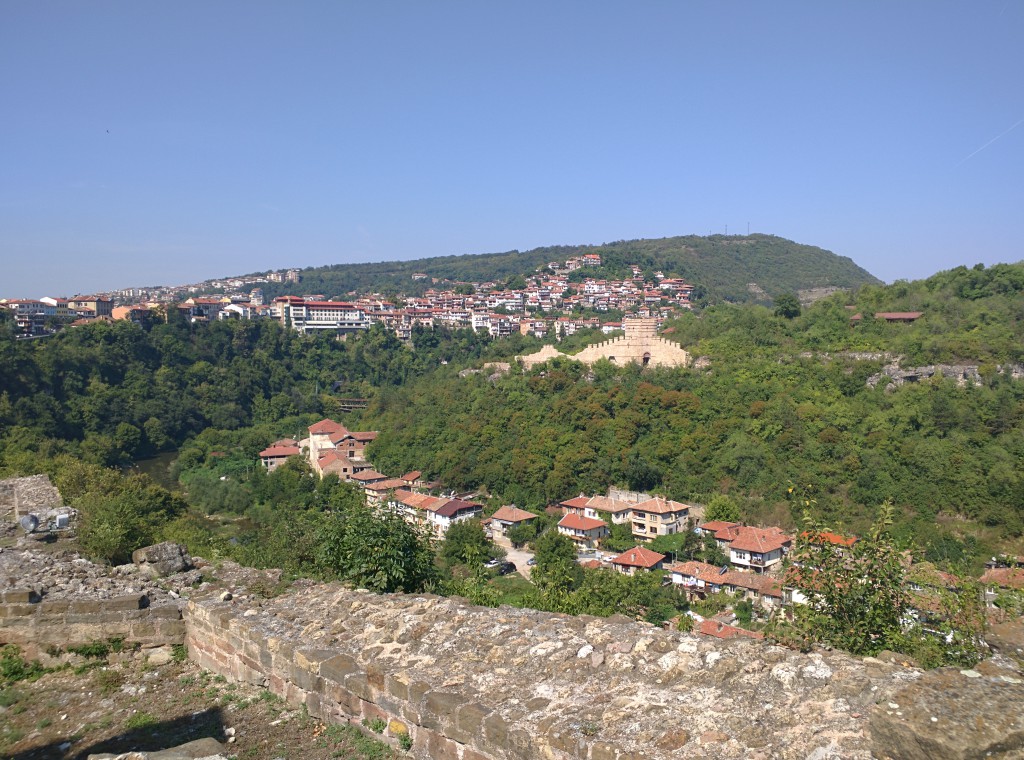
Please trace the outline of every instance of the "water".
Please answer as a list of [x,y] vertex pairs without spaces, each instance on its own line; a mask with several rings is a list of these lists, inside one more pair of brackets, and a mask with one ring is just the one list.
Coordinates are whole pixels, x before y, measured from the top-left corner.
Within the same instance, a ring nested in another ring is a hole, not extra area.
[[136,460],[131,469],[147,475],[157,484],[169,490],[176,490],[180,487],[176,480],[171,477],[170,468],[178,456],[177,452],[166,452],[150,458]]

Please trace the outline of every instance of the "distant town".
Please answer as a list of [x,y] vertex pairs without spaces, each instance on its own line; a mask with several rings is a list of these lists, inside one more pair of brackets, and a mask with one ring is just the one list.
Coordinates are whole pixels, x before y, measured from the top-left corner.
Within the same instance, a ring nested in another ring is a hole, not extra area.
[[403,340],[410,340],[414,326],[468,328],[500,338],[516,334],[560,338],[585,328],[599,329],[606,334],[623,329],[622,322],[593,315],[607,312],[660,321],[689,306],[693,285],[657,272],[649,282],[640,267],[633,264],[631,279],[613,280],[586,277],[580,282],[570,281],[569,272],[601,266],[601,255],[590,253],[550,263],[531,276],[522,278],[523,288],[505,287],[495,282],[455,282],[434,279],[423,273],[413,273],[413,281],[432,280],[422,297],[395,299],[372,293],[349,293],[343,298],[321,293],[280,296],[267,302],[262,285],[269,283],[292,283],[301,294],[301,271],[292,269],[251,276],[210,280],[201,283],[171,287],[132,288],[85,296],[0,300],[0,305],[12,311],[20,335],[26,338],[43,337],[67,326],[85,324],[94,320],[165,321],[174,313],[194,323],[230,319],[273,319],[302,333],[333,332],[340,336],[382,324]]

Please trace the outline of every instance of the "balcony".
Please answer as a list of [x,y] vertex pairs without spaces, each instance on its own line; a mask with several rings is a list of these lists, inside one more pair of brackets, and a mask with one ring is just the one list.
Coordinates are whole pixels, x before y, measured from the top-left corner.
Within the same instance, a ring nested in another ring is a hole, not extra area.
[[758,566],[763,567],[766,563],[764,558],[760,555],[752,555],[749,559],[749,564],[753,566]]

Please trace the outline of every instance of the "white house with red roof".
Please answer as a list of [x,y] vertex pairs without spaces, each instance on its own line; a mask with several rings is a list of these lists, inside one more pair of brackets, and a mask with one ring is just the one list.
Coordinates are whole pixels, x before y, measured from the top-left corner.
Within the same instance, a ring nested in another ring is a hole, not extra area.
[[640,541],[649,541],[660,535],[670,535],[686,529],[690,509],[689,505],[659,497],[647,498],[640,501],[633,501],[597,495],[589,497],[582,495],[559,503],[565,513],[593,519],[608,519],[614,524],[630,524],[633,537]]
[[777,528],[757,528],[746,526],[741,526],[734,531],[732,539],[728,542],[730,563],[737,567],[760,573],[770,570],[780,565],[786,552],[792,547],[792,537],[787,535]]
[[603,520],[590,517],[585,517],[575,513],[569,513],[564,515],[557,525],[558,532],[568,537],[582,548],[596,548],[599,541],[610,533],[607,523]]

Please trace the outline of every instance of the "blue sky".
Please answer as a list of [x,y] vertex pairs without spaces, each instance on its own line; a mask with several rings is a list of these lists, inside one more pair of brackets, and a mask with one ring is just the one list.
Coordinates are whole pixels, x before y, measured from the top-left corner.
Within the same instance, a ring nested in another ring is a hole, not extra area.
[[58,295],[147,284],[172,284],[282,267],[412,258],[689,234],[767,232],[844,254],[885,280],[923,277],[955,265],[1024,260],[1024,4],[1018,0],[891,2],[470,2],[60,2],[8,0],[0,9],[0,297]]

